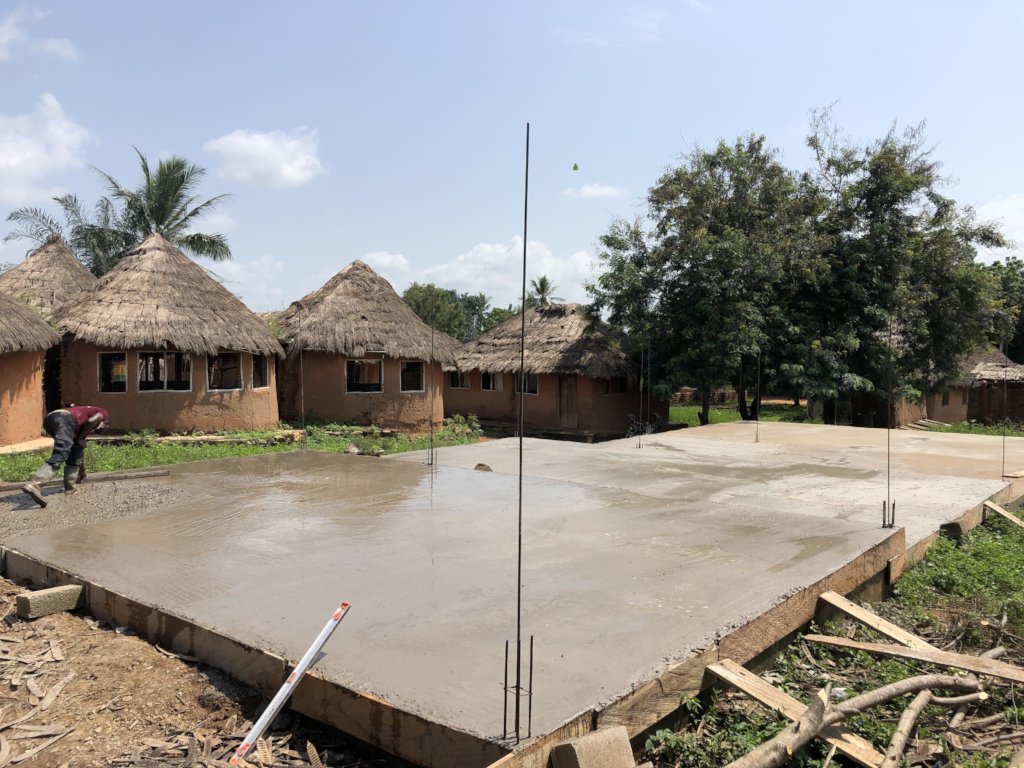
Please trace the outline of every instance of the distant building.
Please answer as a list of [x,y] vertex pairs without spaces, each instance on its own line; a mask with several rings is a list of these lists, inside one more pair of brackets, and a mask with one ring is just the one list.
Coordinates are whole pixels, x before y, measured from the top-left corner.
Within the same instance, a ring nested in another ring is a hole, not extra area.
[[284,352],[264,322],[207,272],[158,234],[152,235],[125,257],[91,289],[58,309],[54,318],[63,336],[63,401],[100,406],[109,411],[114,429],[172,431],[276,428],[279,422],[273,359]]
[[522,318],[517,315],[460,347],[457,353],[458,370],[449,372],[443,389],[446,414],[475,414],[482,421],[512,426],[518,423],[519,388],[524,388],[524,427],[536,431],[558,431],[620,437],[629,430],[630,420],[653,415],[662,425],[668,418],[668,401],[649,398],[649,391],[640,387],[640,371],[624,347],[626,339],[603,323],[589,321],[579,304],[560,304],[528,308],[525,317],[525,375],[519,377]]
[[444,410],[442,383],[445,367],[454,367],[454,339],[431,329],[406,304],[388,282],[362,261],[354,261],[334,275],[327,283],[270,318],[284,340],[288,353],[281,365],[280,409],[283,418],[290,421],[310,420],[420,430],[443,422]]
[[0,446],[23,442],[40,436],[42,420],[45,413],[42,382],[45,351],[58,343],[59,338],[39,314],[4,294],[0,294]]

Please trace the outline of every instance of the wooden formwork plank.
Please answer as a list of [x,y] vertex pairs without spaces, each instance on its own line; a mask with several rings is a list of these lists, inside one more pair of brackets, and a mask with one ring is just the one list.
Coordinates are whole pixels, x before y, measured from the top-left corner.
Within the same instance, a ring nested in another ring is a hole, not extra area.
[[[707,670],[723,681],[735,687],[754,698],[766,706],[781,713],[791,720],[797,721],[808,707],[788,694],[778,689],[733,661],[726,659],[708,666]],[[884,757],[870,742],[840,726],[832,726],[821,731],[820,737],[860,765],[869,768],[876,768],[882,764]]]
[[905,529],[899,528],[880,542],[827,576],[807,587],[798,591],[764,613],[722,638],[719,643],[720,656],[745,664],[810,621],[815,614],[819,595],[828,590],[847,594],[880,573],[884,573],[890,560],[905,553]]
[[885,636],[905,646],[913,648],[937,650],[933,645],[911,633],[860,606],[832,591],[827,591],[820,596],[820,600],[832,606],[865,625],[874,629]]
[[988,500],[983,503],[985,508],[992,511],[1019,527],[1024,528],[1024,523],[1021,519],[1009,512],[1000,505]]
[[995,677],[1014,682],[1024,683],[1024,669],[1004,662],[988,658],[937,650],[927,650],[884,644],[860,642],[837,637],[817,635],[805,635],[805,641],[868,652],[881,655],[921,661],[937,665],[965,670],[979,674]]
[[574,718],[551,733],[538,737],[521,748],[508,754],[491,764],[486,768],[548,768],[551,753],[555,746],[563,742],[590,732],[594,730],[594,712],[589,710]]
[[619,699],[597,713],[597,729],[615,726],[625,726],[630,737],[634,737],[679,708],[680,698],[686,695],[695,695],[700,692],[706,666],[719,659],[718,647],[701,652],[678,664]]

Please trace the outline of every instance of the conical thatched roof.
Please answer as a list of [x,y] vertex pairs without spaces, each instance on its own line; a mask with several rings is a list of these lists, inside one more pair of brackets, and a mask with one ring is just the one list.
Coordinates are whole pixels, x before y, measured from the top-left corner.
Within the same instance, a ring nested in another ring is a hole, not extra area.
[[366,264],[357,260],[341,270],[319,289],[294,302],[277,317],[284,335],[289,341],[289,354],[299,350],[320,351],[357,358],[371,352],[382,352],[390,358],[413,358],[453,365],[455,360],[450,344],[439,344],[437,333],[431,344],[431,330],[398,295],[389,283]]
[[102,277],[91,292],[59,310],[55,319],[61,330],[89,343],[120,349],[159,348],[171,347],[197,354],[212,354],[227,350],[283,356],[283,350],[263,321],[198,265],[158,234],[154,234],[123,258],[114,269]]
[[961,366],[962,377],[961,384],[968,385],[973,382],[983,380],[992,382],[1004,380],[1018,382],[1024,380],[1024,367],[1014,362],[998,349],[992,348],[979,350],[969,356]]
[[97,279],[75,257],[65,242],[58,237],[52,237],[19,264],[0,274],[0,291],[37,311],[47,320],[51,320],[59,307],[78,294],[95,286]]
[[59,338],[42,317],[34,310],[5,295],[0,292],[0,354],[23,351],[44,350],[59,342]]
[[[525,367],[527,372],[537,374],[583,375],[595,378],[612,378],[623,376],[634,382],[637,377],[636,368],[623,348],[623,338],[602,323],[591,324],[579,304],[559,304],[531,308],[526,311]],[[458,365],[461,370],[484,370],[496,373],[517,372],[520,365],[521,318],[518,314],[464,345],[458,355]]]

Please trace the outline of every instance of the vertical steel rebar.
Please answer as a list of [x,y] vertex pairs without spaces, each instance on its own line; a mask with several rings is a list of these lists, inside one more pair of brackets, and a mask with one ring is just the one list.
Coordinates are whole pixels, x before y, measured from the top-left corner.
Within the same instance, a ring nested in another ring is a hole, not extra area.
[[521,615],[522,593],[522,572],[523,448],[524,414],[524,398],[526,386],[525,355],[526,272],[527,268],[529,160],[530,126],[527,122],[526,129],[524,188],[523,243],[521,299],[521,326],[519,375],[520,379],[518,413],[519,448],[517,568],[516,573],[517,582],[516,627],[515,729],[517,743],[520,736],[520,715],[521,669]]
[[532,734],[532,710],[533,688],[533,663],[534,641],[534,637],[531,633],[530,638],[529,669],[528,682],[528,692],[527,690],[528,699],[527,737],[529,738]]
[[508,737],[508,683],[509,642],[506,638],[505,645],[504,678],[503,687],[503,726],[502,733],[504,738]]

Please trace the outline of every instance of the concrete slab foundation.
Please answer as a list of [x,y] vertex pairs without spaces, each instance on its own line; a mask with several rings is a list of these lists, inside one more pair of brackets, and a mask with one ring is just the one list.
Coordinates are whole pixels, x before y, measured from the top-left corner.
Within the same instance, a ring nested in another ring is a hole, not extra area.
[[[515,638],[518,439],[438,450],[433,468],[422,453],[380,459],[310,453],[276,454],[174,467],[170,478],[142,482],[171,482],[184,492],[183,502],[136,517],[17,536],[7,541],[7,572],[49,583],[83,582],[90,609],[219,666],[268,692],[277,687],[288,660],[298,658],[340,600],[352,602],[351,613],[325,648],[326,656],[296,693],[295,707],[423,765],[487,766],[512,748],[502,735],[504,641]],[[699,685],[704,663],[723,654],[744,662],[809,618],[820,591],[848,592],[985,499],[1010,493],[1002,477],[999,439],[893,431],[891,495],[897,500],[897,530],[881,529],[881,503],[887,491],[885,431],[778,424],[738,424],[661,434],[594,445],[525,440],[522,615],[524,637],[535,636],[532,743],[556,743],[604,725],[626,725],[631,735],[656,721],[687,686]],[[1024,468],[1024,447],[1007,446],[1007,469]],[[503,765],[543,765],[531,762],[514,754],[500,760]],[[473,471],[477,462],[495,471]]]

